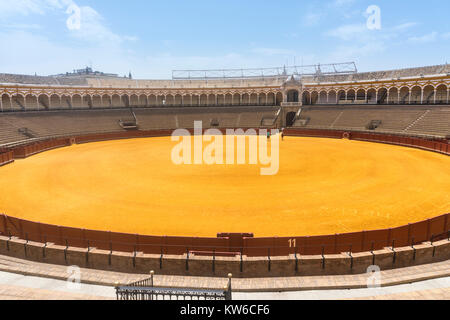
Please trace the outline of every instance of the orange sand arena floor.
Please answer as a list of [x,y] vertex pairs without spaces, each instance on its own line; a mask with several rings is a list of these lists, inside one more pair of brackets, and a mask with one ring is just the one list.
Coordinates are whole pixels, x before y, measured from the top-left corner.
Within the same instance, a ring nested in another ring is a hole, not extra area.
[[408,148],[373,143],[328,139],[287,137],[280,144],[280,170],[276,176],[260,176],[261,165],[174,165],[171,160],[172,148],[177,144],[166,137],[102,142],[73,146],[46,152],[4,167],[0,168],[0,211],[10,216],[52,224],[98,230],[154,235],[207,236],[215,237],[218,232],[253,232],[257,237],[270,236],[293,236],[331,234],[394,227],[434,217],[450,212],[450,158],[439,154]]

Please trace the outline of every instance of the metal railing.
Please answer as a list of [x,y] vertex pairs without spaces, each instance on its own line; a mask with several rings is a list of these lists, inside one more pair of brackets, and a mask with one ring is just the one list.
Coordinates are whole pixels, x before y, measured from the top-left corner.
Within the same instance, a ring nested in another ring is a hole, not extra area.
[[232,274],[228,274],[228,282],[223,290],[207,289],[177,288],[172,288],[154,287],[154,271],[150,271],[151,277],[147,279],[124,286],[120,286],[116,281],[116,292],[117,300],[123,300],[128,301],[133,300],[142,301],[165,300],[232,300],[232,289],[231,284]]

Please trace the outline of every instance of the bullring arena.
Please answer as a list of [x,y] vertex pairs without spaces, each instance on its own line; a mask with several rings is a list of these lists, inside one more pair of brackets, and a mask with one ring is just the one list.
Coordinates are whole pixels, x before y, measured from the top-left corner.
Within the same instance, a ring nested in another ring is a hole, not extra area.
[[[284,74],[250,78],[221,78],[157,80],[135,80],[89,73],[49,77],[0,74],[0,189],[0,212],[0,253],[11,257],[57,265],[77,265],[91,269],[116,271],[131,274],[157,270],[158,274],[221,277],[231,273],[238,278],[362,274],[374,263],[383,270],[402,268],[450,260],[450,178],[449,163],[450,145],[450,65],[427,67],[366,73],[295,75]],[[274,134],[280,145],[278,174],[263,177],[256,165],[175,165],[170,158],[174,143],[170,137],[175,129],[193,130],[195,121],[202,121],[204,129],[283,130],[284,137]]]

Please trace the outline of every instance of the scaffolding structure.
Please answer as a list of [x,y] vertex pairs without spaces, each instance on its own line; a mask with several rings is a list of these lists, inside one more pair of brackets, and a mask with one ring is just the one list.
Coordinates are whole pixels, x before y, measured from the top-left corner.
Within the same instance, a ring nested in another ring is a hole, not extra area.
[[239,69],[228,69],[206,70],[172,70],[172,80],[185,80],[228,79],[266,78],[286,77],[294,75],[295,76],[320,76],[344,74],[353,74],[358,72],[355,62],[347,62],[343,63],[320,64],[314,65],[290,66],[267,68]]

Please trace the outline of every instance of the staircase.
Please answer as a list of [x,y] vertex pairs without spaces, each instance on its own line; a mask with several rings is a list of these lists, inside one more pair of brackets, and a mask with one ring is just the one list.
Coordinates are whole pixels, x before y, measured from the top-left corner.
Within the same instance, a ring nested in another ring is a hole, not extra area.
[[405,132],[412,128],[415,125],[425,117],[432,111],[430,110],[426,110],[426,112],[425,112],[417,119],[413,122],[407,127],[405,128],[407,129],[404,129]]

